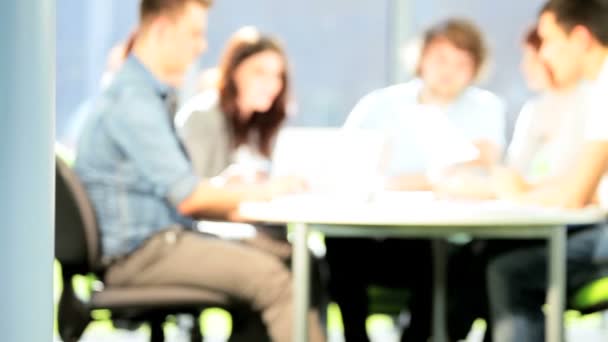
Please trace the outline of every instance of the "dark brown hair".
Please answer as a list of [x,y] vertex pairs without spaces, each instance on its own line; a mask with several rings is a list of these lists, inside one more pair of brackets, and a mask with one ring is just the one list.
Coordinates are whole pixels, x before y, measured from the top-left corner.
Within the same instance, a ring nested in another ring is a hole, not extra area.
[[[139,13],[140,17],[140,25],[144,25],[151,18],[153,18],[163,14],[173,15],[184,8],[188,3],[193,2],[199,4],[204,7],[207,8],[211,6],[214,0],[141,0],[140,3]],[[126,59],[132,51],[142,28],[132,31],[125,42],[124,57]]]
[[127,38],[124,44],[124,49],[123,58],[126,60],[133,50],[136,41],[137,35],[137,31],[132,31]]
[[545,12],[550,12],[554,13],[558,22],[566,32],[571,32],[571,30],[580,25],[586,27],[597,40],[604,46],[608,46],[608,0],[550,0],[542,9],[541,14]]
[[[542,39],[539,33],[537,24],[530,28],[524,37],[523,43],[527,47],[531,48],[535,54],[539,54],[542,46]],[[549,66],[543,63],[544,68],[548,75],[549,79],[552,85],[555,85],[555,80],[553,72]]]
[[539,51],[542,45],[542,40],[539,34],[537,25],[535,25],[528,31],[524,37],[524,43],[525,45],[530,47],[536,51]]
[[[274,38],[260,34],[255,31],[243,35],[243,31],[239,31],[230,40],[221,59],[219,70],[219,101],[220,107],[227,119],[234,138],[235,147],[246,144],[252,133],[257,133],[257,142],[259,151],[268,158],[271,154],[273,140],[286,117],[289,86],[289,81],[286,56],[282,47]],[[234,77],[236,69],[247,59],[255,55],[267,51],[274,51],[284,59],[285,70],[283,70],[282,79],[283,86],[270,109],[266,113],[255,112],[246,123],[239,119],[239,109],[237,104],[238,92]]]
[[211,7],[213,0],[141,0],[140,5],[140,21],[143,22],[152,17],[157,16],[161,14],[172,14],[184,8],[187,3],[193,2],[197,3],[205,7]]
[[486,44],[480,31],[471,21],[463,19],[449,19],[432,27],[425,32],[423,39],[421,59],[427,48],[434,42],[440,39],[445,39],[458,48],[467,51],[474,60],[476,77],[486,62],[488,51]]

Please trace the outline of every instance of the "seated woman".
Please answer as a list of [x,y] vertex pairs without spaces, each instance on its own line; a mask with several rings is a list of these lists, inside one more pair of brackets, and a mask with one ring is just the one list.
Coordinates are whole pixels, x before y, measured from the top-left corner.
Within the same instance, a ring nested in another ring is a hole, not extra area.
[[[236,32],[229,41],[217,69],[210,73],[205,73],[204,90],[182,107],[175,117],[176,126],[195,171],[201,178],[220,183],[246,187],[251,184],[270,181],[282,189],[286,185],[303,190],[305,184],[296,178],[269,179],[270,161],[275,138],[287,116],[289,97],[289,80],[287,59],[282,47],[274,38],[262,34],[252,27],[245,27]],[[291,247],[286,240],[286,230],[284,226],[257,226],[257,237],[246,242],[281,257],[287,264],[291,256]],[[316,267],[313,299],[315,307],[320,307],[322,289],[318,267]],[[244,340],[260,340],[256,335],[249,335]],[[228,219],[238,220],[237,216]],[[322,318],[326,312],[321,312]]]
[[274,140],[287,115],[289,80],[286,57],[281,47],[274,39],[260,34],[253,27],[245,27],[234,34],[230,40],[221,60],[217,74],[216,87],[206,90],[185,104],[176,117],[176,125],[197,174],[202,177],[209,178],[224,175],[226,181],[236,181],[239,176],[241,181],[249,181],[267,175],[268,168]]

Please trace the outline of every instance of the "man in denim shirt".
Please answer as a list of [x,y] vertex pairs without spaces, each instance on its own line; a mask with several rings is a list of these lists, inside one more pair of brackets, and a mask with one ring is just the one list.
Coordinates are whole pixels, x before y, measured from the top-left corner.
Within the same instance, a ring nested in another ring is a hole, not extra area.
[[[101,229],[104,257],[112,262],[104,280],[111,285],[182,285],[222,291],[233,297],[250,302],[253,309],[259,311],[273,341],[292,341],[292,297],[290,273],[279,258],[250,247],[207,237],[187,229],[192,226],[191,215],[225,217],[236,210],[240,201],[266,199],[276,194],[293,190],[291,182],[279,182],[248,186],[223,185],[196,177],[171,124],[175,107],[175,89],[189,66],[205,49],[205,28],[210,0],[141,0],[140,23],[131,53],[111,84],[96,103],[80,139],[75,167],[93,202]],[[318,320],[311,320],[311,341],[322,341],[323,337]]]

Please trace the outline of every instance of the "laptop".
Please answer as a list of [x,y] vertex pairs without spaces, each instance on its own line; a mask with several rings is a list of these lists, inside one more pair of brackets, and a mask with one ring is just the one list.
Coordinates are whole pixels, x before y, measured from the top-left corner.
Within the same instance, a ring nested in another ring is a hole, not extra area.
[[[343,203],[365,200],[376,190],[380,187],[380,168],[385,146],[382,135],[372,132],[338,128],[285,128],[278,135],[272,158],[271,176],[275,177],[288,176],[295,176],[303,178],[309,185],[310,192],[287,197],[283,200],[302,200],[305,204],[308,196],[323,193],[324,201]],[[252,225],[226,222],[200,221],[197,225],[197,229],[202,232],[218,236],[225,239],[236,239],[253,238],[256,234],[256,228]]]
[[360,193],[367,193],[378,189],[381,185],[381,165],[386,153],[385,139],[382,134],[368,131],[338,128],[285,128],[279,133],[273,155],[273,163],[271,175],[276,177],[287,176],[295,176],[303,178],[308,184],[312,192],[326,192],[351,194],[355,192]]

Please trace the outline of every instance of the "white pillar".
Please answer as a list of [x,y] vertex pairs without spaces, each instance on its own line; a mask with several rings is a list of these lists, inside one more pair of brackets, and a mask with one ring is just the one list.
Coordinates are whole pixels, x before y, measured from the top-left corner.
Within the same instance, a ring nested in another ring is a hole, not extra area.
[[412,31],[412,26],[414,11],[414,7],[413,0],[391,0],[389,3],[389,16],[390,20],[388,46],[389,44],[389,71],[388,80],[390,84],[399,83],[408,79],[408,75],[404,56],[405,48],[411,41],[415,35]]
[[54,90],[55,68],[55,0],[2,0],[0,4],[0,336],[0,340],[17,342],[52,341],[53,321],[54,171],[54,159],[53,155],[55,96]]

